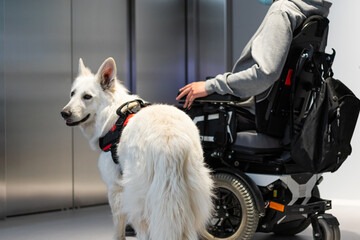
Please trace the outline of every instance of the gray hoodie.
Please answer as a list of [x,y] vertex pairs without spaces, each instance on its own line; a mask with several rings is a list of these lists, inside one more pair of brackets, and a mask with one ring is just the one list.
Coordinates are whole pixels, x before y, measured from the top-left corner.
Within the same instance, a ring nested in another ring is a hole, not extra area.
[[261,93],[267,89],[279,78],[286,60],[289,49],[292,39],[292,32],[308,17],[312,15],[320,15],[326,17],[328,16],[331,3],[321,0],[278,0],[272,4],[259,28],[245,47],[240,57],[234,66],[232,72],[217,75],[216,77],[206,81],[205,86],[206,92],[209,94],[216,92],[220,94],[231,94],[247,100],[242,104],[252,112],[254,112],[254,107],[253,96]]

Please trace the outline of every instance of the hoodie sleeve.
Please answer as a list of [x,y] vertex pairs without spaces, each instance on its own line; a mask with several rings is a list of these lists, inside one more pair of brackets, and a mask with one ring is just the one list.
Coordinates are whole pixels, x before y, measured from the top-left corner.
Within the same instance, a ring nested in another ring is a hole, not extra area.
[[286,12],[279,10],[275,10],[267,15],[263,23],[258,32],[257,36],[253,38],[250,48],[250,52],[253,63],[250,67],[237,72],[221,74],[212,79],[207,80],[205,84],[206,93],[210,94],[216,92],[220,94],[230,94],[245,98],[259,94],[268,88],[279,78],[287,56],[292,39],[292,33],[291,22]]

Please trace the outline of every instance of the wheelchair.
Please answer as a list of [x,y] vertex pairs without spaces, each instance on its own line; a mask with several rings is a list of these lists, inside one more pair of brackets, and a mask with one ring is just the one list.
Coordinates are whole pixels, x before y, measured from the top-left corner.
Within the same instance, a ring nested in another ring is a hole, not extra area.
[[335,56],[335,51],[331,54],[325,54],[329,20],[320,16],[311,16],[294,32],[293,39],[285,65],[280,78],[265,92],[255,97],[256,107],[256,130],[236,132],[236,114],[239,110],[238,102],[243,100],[234,96],[213,94],[203,98],[196,99],[191,108],[187,112],[199,128],[204,151],[204,157],[207,164],[212,170],[215,183],[214,213],[204,237],[208,239],[222,239],[226,240],[245,239],[251,239],[256,232],[273,233],[277,235],[288,236],[296,235],[312,224],[314,240],[340,240],[339,221],[332,215],[325,212],[331,208],[331,200],[321,199],[318,186],[323,179],[322,172],[308,172],[291,157],[291,137],[293,133],[301,129],[302,120],[306,117],[314,100],[314,96],[324,78],[332,75],[331,66]]

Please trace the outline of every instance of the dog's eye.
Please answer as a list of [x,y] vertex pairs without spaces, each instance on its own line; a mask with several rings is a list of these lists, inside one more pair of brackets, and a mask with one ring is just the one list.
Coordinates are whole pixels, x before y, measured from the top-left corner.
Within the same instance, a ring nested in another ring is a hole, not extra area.
[[92,98],[92,96],[88,94],[85,94],[83,97],[83,99],[88,100]]
[[75,93],[75,91],[72,91],[70,95],[72,97]]

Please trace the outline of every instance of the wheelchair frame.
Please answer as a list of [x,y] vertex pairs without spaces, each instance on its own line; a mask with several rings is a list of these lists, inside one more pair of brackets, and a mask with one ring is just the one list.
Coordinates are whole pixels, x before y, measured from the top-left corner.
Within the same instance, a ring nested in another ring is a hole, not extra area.
[[[298,165],[291,160],[291,156],[286,150],[269,152],[254,153],[244,149],[240,150],[232,145],[216,147],[203,145],[205,162],[213,170],[215,185],[219,181],[218,177],[228,180],[228,186],[215,186],[223,192],[224,188],[230,191],[245,191],[251,196],[248,200],[250,210],[247,214],[256,219],[249,222],[240,212],[245,212],[241,205],[243,200],[238,200],[237,211],[229,209],[234,208],[234,202],[238,197],[235,192],[227,193],[233,197],[228,196],[223,202],[215,200],[215,208],[216,214],[211,223],[210,229],[206,238],[225,239],[251,239],[255,232],[273,232],[279,235],[294,235],[304,230],[311,224],[313,228],[313,235],[315,240],[336,240],[340,239],[339,223],[335,217],[324,212],[331,209],[331,201],[320,198],[318,186],[323,179],[321,174],[313,174],[299,171]],[[201,99],[201,104],[211,104],[226,109],[226,105],[233,102],[221,101],[210,102]],[[241,222],[235,220],[235,225],[231,223],[234,219],[242,217],[246,226],[241,226]],[[245,190],[230,189],[236,184]],[[222,199],[224,196],[216,192],[218,199]],[[225,203],[230,200],[230,204]]]

